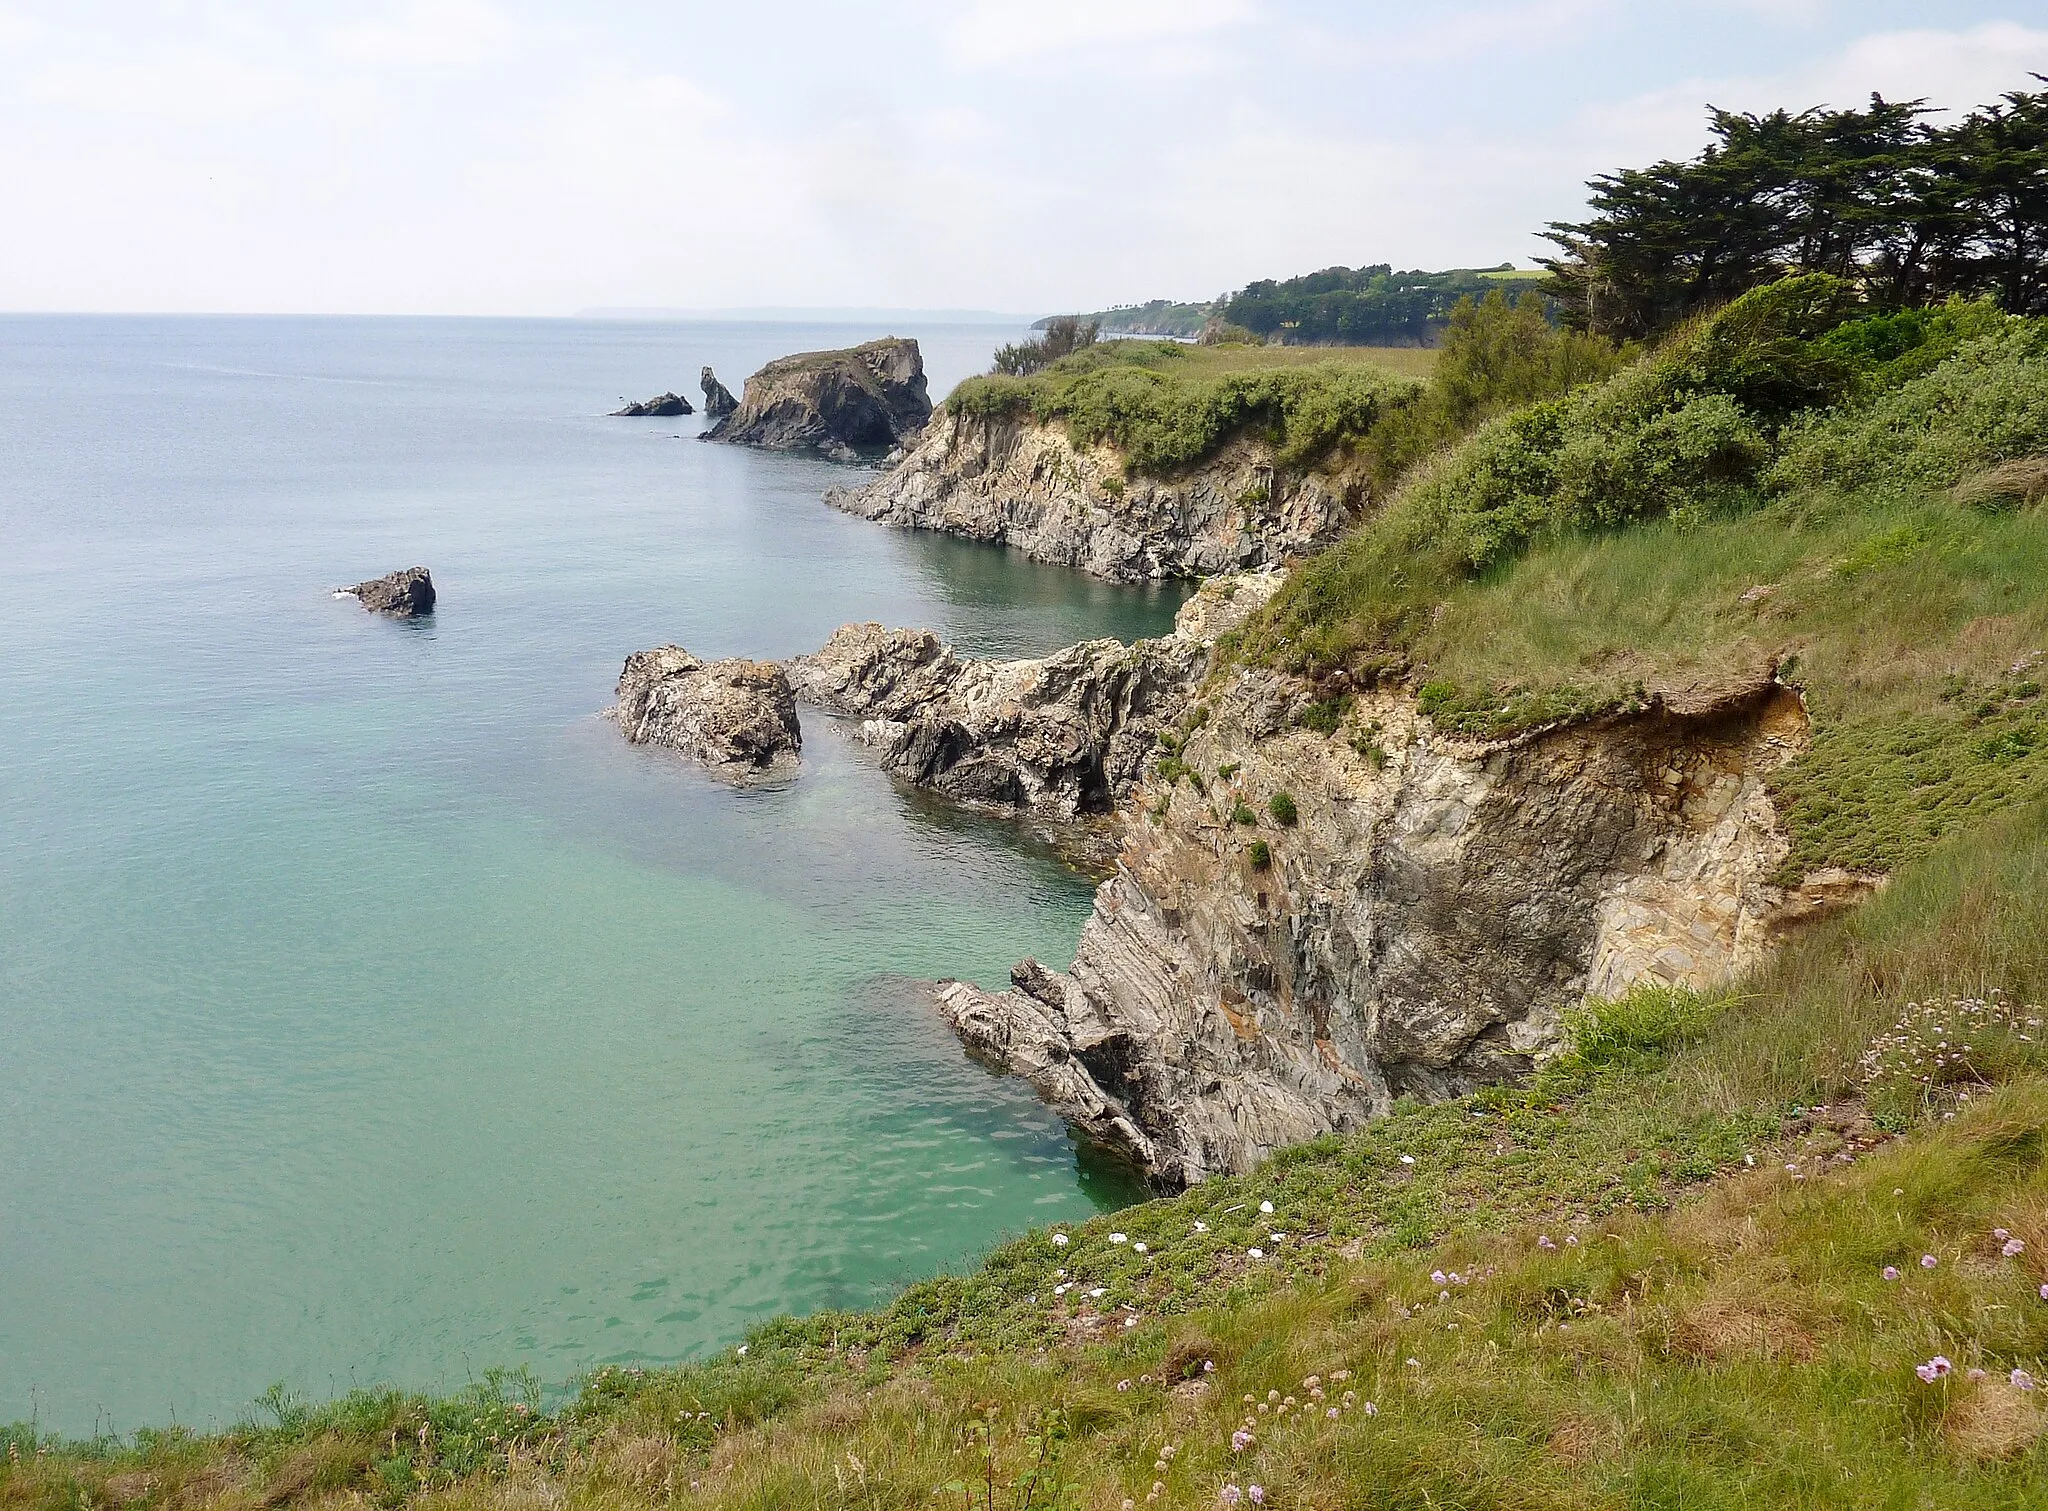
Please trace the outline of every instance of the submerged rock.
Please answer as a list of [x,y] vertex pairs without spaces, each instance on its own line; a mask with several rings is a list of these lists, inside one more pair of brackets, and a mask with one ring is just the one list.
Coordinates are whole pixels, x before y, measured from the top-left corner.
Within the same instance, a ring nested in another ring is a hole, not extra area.
[[703,395],[703,406],[705,414],[713,420],[719,420],[733,413],[739,406],[739,402],[716,376],[711,366],[707,365],[701,369],[700,384]]
[[735,658],[705,663],[680,646],[668,645],[629,656],[617,684],[617,704],[608,713],[631,743],[665,746],[699,760],[721,775],[743,779],[792,771],[801,747],[801,732],[790,684],[778,664]]
[[427,568],[415,566],[334,591],[355,596],[365,610],[400,618],[407,618],[430,613],[435,606],[436,592]]
[[612,412],[613,417],[667,417],[689,415],[695,412],[688,399],[671,392],[642,401],[628,402],[620,410]]
[[911,339],[887,338],[849,349],[800,354],[775,360],[747,379],[739,405],[701,438],[773,450],[812,450],[836,460],[852,461],[881,453],[915,435],[932,415],[919,345]]

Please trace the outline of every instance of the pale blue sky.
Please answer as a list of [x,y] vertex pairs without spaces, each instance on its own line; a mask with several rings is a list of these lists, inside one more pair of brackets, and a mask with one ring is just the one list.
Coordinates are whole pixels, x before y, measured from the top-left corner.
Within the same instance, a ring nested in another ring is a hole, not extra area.
[[1481,6],[1246,0],[903,0],[546,4],[536,0],[297,0],[0,0],[0,309],[561,314],[586,306],[862,305],[1050,310],[1162,295],[1191,298],[1336,262],[1439,266],[1533,258],[1542,222],[1577,214],[1588,174],[1698,149],[1707,101],[1739,108],[1858,102],[1870,89],[1968,107],[2048,71],[2048,14],[2034,4],[1800,0],[1502,0]]

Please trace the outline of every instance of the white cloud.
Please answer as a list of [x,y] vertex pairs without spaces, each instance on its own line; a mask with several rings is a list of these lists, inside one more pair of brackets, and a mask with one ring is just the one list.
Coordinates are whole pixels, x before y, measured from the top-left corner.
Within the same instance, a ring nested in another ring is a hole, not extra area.
[[355,21],[326,29],[322,40],[330,52],[351,62],[376,65],[472,67],[486,61],[521,36],[521,27],[483,0],[414,0],[380,19]]
[[970,0],[945,6],[939,26],[950,57],[957,65],[972,68],[1013,68],[1039,64],[1054,57],[1078,55],[1108,65],[1136,68],[1147,63],[1145,52],[1108,52],[1104,49],[1137,49],[1184,43],[1251,21],[1256,15],[1250,0]]

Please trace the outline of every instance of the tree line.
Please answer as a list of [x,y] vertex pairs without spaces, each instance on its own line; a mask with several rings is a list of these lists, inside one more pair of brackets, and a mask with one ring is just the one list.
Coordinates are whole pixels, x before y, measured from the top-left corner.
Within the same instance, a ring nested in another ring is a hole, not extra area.
[[1818,272],[1853,280],[1879,307],[1921,307],[1953,296],[1994,298],[2010,314],[2048,314],[2048,90],[2016,91],[1945,126],[1923,99],[1896,103],[1873,93],[1866,109],[1778,110],[1762,116],[1712,109],[1709,118],[1714,141],[1696,158],[1599,176],[1589,182],[1592,215],[1583,222],[1552,222],[1547,233],[1561,254],[1543,263],[1551,275],[1544,287],[1570,325],[1617,339],[1644,339],[1785,275]]
[[1478,299],[1507,283],[1508,291],[1534,285],[1535,274],[1516,278],[1509,263],[1495,269],[1461,269],[1442,272],[1396,271],[1387,263],[1356,268],[1335,267],[1287,280],[1258,280],[1218,302],[1220,320],[1254,333],[1261,339],[1289,344],[1378,346],[1431,344],[1441,336],[1449,316],[1461,299]]

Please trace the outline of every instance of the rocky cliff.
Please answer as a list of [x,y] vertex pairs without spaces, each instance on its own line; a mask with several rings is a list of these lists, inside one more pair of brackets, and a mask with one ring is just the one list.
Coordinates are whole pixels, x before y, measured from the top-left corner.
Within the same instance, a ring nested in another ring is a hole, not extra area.
[[859,738],[883,751],[883,765],[895,775],[970,805],[1000,810],[1028,809],[1060,820],[1107,814],[1137,787],[1171,724],[1182,716],[1209,666],[1214,640],[1266,601],[1282,581],[1278,573],[1252,573],[1210,581],[1180,609],[1174,633],[1128,646],[1112,638],[1080,644],[1043,658],[997,661],[962,657],[927,630],[889,630],[873,623],[843,626],[817,654],[794,659],[785,666],[792,686],[803,700],[859,722]]
[[1168,1188],[1250,1167],[1275,1149],[1373,1118],[1404,1092],[1439,1098],[1526,1073],[1555,1041],[1565,1008],[1644,980],[1697,986],[1725,979],[1758,958],[1780,921],[1830,901],[1844,879],[1817,879],[1812,897],[1786,896],[1768,881],[1787,849],[1764,783],[1808,738],[1803,704],[1765,672],[1727,689],[1668,694],[1641,711],[1488,744],[1446,738],[1399,692],[1360,696],[1335,735],[1301,725],[1307,690],[1273,674],[1241,672],[1191,710],[1186,744],[1122,813],[1125,846],[1065,974],[1025,961],[1004,993],[943,983],[940,1007],[977,1056],[1025,1075],[1055,1108]]
[[913,339],[886,338],[843,350],[798,354],[771,362],[746,380],[739,405],[703,435],[703,439],[775,450],[813,450],[837,460],[852,461],[900,445],[918,432],[932,414],[919,346]]
[[1357,469],[1295,473],[1275,466],[1269,448],[1242,437],[1192,472],[1174,479],[1126,477],[1120,457],[1107,447],[1076,447],[1062,423],[1040,423],[1025,417],[982,417],[941,411],[899,465],[863,488],[832,490],[827,502],[860,517],[896,527],[928,529],[1011,546],[1036,559],[1127,582],[1204,575],[1258,566],[1317,551],[1331,544],[1366,504],[1367,486]]

